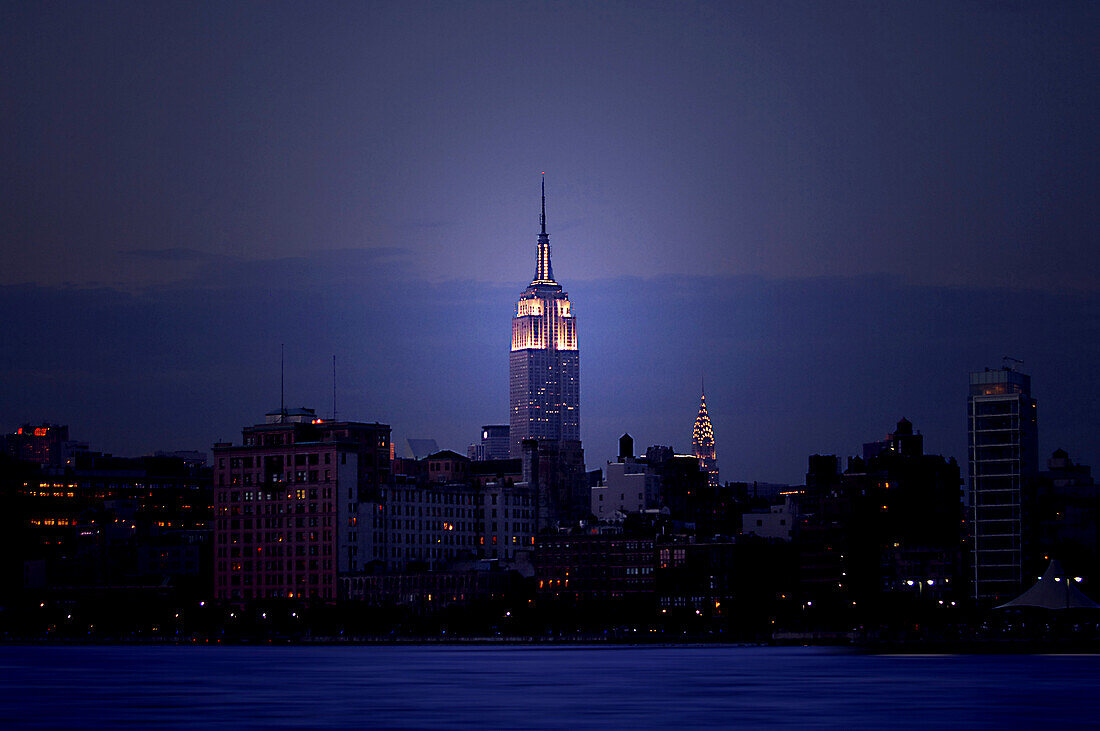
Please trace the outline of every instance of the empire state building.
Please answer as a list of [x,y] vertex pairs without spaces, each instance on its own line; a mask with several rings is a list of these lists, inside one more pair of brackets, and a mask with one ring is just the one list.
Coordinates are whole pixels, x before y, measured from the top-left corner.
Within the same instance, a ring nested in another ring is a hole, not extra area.
[[513,320],[510,360],[510,452],[512,457],[522,457],[521,442],[525,439],[560,442],[579,442],[579,356],[576,333],[576,323],[568,296],[553,277],[549,237],[546,230],[545,183],[543,178],[542,195],[541,231],[538,237],[536,270],[532,281],[518,299]]

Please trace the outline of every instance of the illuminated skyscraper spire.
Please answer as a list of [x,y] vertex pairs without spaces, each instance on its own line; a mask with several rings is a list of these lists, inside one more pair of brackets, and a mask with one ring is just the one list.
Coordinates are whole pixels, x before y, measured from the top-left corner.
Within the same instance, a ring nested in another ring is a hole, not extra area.
[[550,261],[549,237],[546,231],[545,182],[543,177],[537,265],[534,278],[518,299],[513,319],[510,364],[510,433],[512,458],[521,457],[521,441],[529,438],[558,442],[579,442],[579,358],[575,321],[568,296],[554,279]]
[[542,207],[540,219],[541,232],[538,237],[537,264],[532,286],[542,284],[556,285],[553,275],[549,238],[546,228],[545,174],[542,172]]
[[716,457],[715,440],[705,401],[705,385],[702,389],[700,406],[694,427],[692,440],[694,453],[699,460],[701,469],[708,473],[708,483],[715,486],[719,484],[719,475]]

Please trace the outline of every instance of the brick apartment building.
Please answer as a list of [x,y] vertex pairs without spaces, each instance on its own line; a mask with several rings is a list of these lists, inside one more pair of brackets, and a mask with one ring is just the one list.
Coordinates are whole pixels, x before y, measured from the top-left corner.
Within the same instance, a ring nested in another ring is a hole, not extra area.
[[276,598],[337,600],[337,574],[359,571],[371,558],[359,553],[360,505],[377,500],[383,486],[390,482],[390,427],[385,424],[322,420],[310,408],[270,412],[265,423],[243,428],[243,445],[221,443],[214,446],[215,544],[215,599],[237,602]]

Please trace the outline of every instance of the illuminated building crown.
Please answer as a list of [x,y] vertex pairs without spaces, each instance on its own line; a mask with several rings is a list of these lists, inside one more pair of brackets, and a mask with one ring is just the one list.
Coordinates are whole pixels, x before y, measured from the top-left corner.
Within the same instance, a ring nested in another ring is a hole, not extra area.
[[541,231],[538,237],[538,252],[535,276],[518,301],[513,322],[512,350],[543,349],[564,351],[577,349],[575,320],[571,310],[571,304],[561,285],[554,280],[550,258],[549,238],[546,229],[545,198],[545,177],[542,183],[542,212],[540,217]]
[[701,468],[708,473],[708,482],[713,485],[718,485],[718,473],[714,435],[706,405],[705,393],[702,393],[698,414],[694,425],[692,441],[695,456],[699,459]]
[[705,395],[702,395],[698,414],[693,431],[693,446],[696,456],[700,458],[715,457],[715,444],[712,427],[707,410],[705,399]]

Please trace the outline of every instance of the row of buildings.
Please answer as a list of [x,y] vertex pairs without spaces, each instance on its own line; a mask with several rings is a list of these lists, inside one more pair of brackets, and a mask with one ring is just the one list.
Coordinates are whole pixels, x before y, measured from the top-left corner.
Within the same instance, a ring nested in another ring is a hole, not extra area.
[[[769,586],[768,597],[794,597],[822,612],[857,606],[880,610],[913,601],[947,607],[1006,600],[1015,595],[1053,552],[1079,572],[1091,575],[1097,566],[1097,491],[1087,467],[1076,465],[1060,450],[1051,457],[1048,469],[1019,476],[1019,580],[987,598],[979,582],[989,530],[974,519],[982,507],[980,479],[968,491],[956,460],[924,453],[923,436],[904,418],[884,439],[870,442],[843,468],[837,456],[811,455],[804,485],[716,484],[700,458],[657,445],[636,456],[630,435],[621,437],[618,456],[586,475],[583,507],[565,487],[580,463],[562,469],[562,454],[545,441],[525,440],[520,458],[476,460],[445,450],[417,460],[391,459],[383,482],[378,471],[324,469],[325,464],[383,464],[390,445],[385,425],[326,421],[301,415],[269,415],[272,423],[244,429],[243,445],[215,447],[215,494],[229,531],[216,526],[217,598],[230,601],[280,597],[328,599],[353,596],[376,603],[402,600],[420,604],[449,595],[443,583],[510,570],[531,581],[541,600],[580,602],[640,598],[713,613],[715,601],[736,607],[735,587],[761,563],[774,569],[768,581],[753,580],[757,591]],[[690,565],[699,584],[721,583],[726,593],[697,590],[658,601],[659,576]],[[248,536],[232,516],[253,511],[295,516],[293,526],[265,519],[263,535]],[[283,486],[275,497],[243,489],[264,480]],[[273,461],[278,465],[302,462],[304,467],[264,475],[258,466]],[[260,442],[257,432],[279,437]]]
[[885,439],[870,442],[844,465],[833,455],[810,455],[805,485],[715,484],[696,456],[655,445],[636,455],[632,438],[623,435],[617,456],[585,475],[584,507],[567,488],[577,464],[563,470],[561,452],[538,440],[525,440],[520,458],[477,460],[443,449],[418,460],[393,457],[390,430],[385,424],[323,420],[307,409],[270,412],[263,423],[244,428],[240,444],[218,443],[210,466],[198,455],[172,453],[128,460],[85,450],[36,462],[5,457],[3,482],[7,501],[7,586],[20,586],[25,597],[130,601],[143,594],[177,602],[212,600],[230,605],[282,602],[346,603],[429,611],[493,598],[613,618],[615,605],[632,617],[681,617],[795,624],[810,617],[893,617],[918,609],[988,606],[1018,594],[1049,557],[1058,557],[1074,575],[1097,576],[1100,493],[1088,470],[1059,449],[1043,470],[1019,475],[1017,536],[1019,580],[987,598],[981,591],[988,527],[977,523],[986,501],[977,499],[991,470],[972,465],[969,489],[955,460],[924,453],[923,436],[904,418]]
[[213,495],[210,470],[203,455],[192,452],[163,453],[137,458],[122,458],[89,450],[85,443],[75,450],[57,450],[54,446],[67,440],[65,427],[53,425],[23,426],[7,439],[0,439],[5,448],[0,455],[0,496],[6,509],[0,514],[0,557],[0,597],[7,611],[24,604],[45,607],[56,599],[65,603],[113,607],[154,603],[177,604],[209,597],[212,572],[212,532]]
[[677,615],[791,624],[815,616],[892,616],[916,608],[991,605],[1014,596],[1052,553],[1086,576],[1097,574],[1098,494],[1089,471],[1058,451],[1040,473],[1035,408],[1028,377],[1011,366],[970,375],[968,483],[954,460],[924,453],[923,436],[904,418],[884,440],[870,442],[843,467],[835,455],[811,455],[804,485],[720,482],[713,428],[702,393],[689,455],[658,444],[637,455],[630,435],[622,436],[617,457],[588,472],[580,436],[580,375],[576,317],[552,269],[544,183],[535,275],[515,304],[509,355],[509,425],[487,425],[465,456],[418,442],[413,459],[397,458],[388,424],[320,419],[312,409],[278,409],[242,431],[241,443],[215,443],[211,461],[189,452],[120,460],[70,440],[67,426],[25,425],[5,437],[0,487],[14,510],[7,512],[8,582],[36,598],[43,592],[128,596],[143,592],[175,601],[211,600],[232,606],[279,602],[417,607],[425,610],[489,599],[547,604],[562,612],[579,607],[610,618],[627,606],[639,616]]

